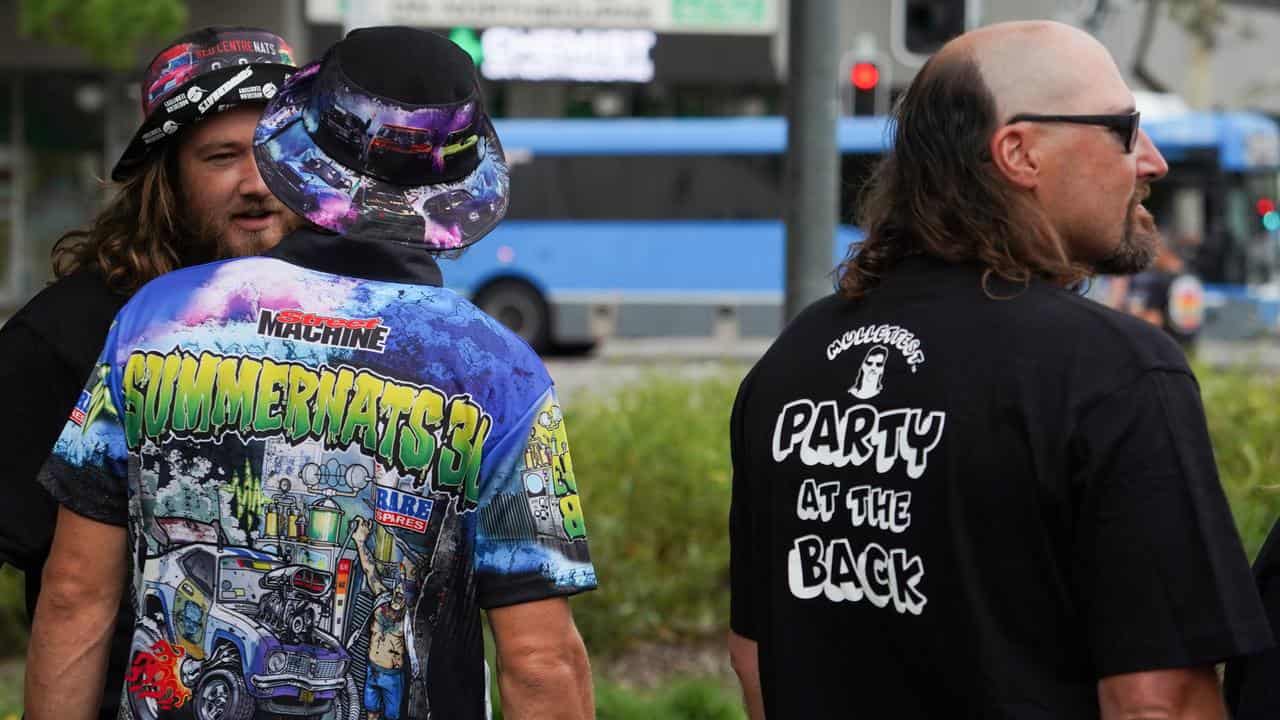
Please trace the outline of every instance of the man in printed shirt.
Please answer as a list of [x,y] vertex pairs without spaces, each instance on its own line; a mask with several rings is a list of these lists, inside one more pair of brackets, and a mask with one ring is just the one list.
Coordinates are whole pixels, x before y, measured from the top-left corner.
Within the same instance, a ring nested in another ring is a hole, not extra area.
[[[80,399],[83,413],[92,411],[82,390],[118,310],[141,285],[170,270],[222,258],[255,254],[276,244],[299,220],[272,197],[258,174],[252,151],[253,133],[266,101],[294,70],[293,51],[283,38],[261,28],[212,26],[195,29],[172,41],[143,68],[139,89],[143,120],[112,170],[112,197],[87,227],[66,231],[54,245],[52,269],[56,278],[0,327],[0,385],[10,389],[8,401],[17,410],[0,418],[0,455],[5,456],[5,503],[0,504],[0,559],[24,573],[28,619],[34,617],[43,568],[51,546],[59,506],[37,482],[37,475],[67,419],[67,408]],[[97,716],[102,720],[116,720],[134,620],[129,605],[122,603],[117,623],[101,626],[102,641],[110,643],[107,685]]]
[[[482,108],[472,61],[440,36],[401,27],[354,31],[316,63],[299,71],[267,107],[254,139],[262,178],[281,201],[310,222],[262,257],[230,260],[171,273],[145,286],[117,317],[87,392],[107,400],[93,417],[72,417],[40,477],[63,506],[30,648],[26,708],[32,719],[77,717],[101,679],[102,652],[80,644],[95,623],[106,622],[128,574],[138,620],[123,705],[132,718],[308,716],[483,719],[488,709],[479,610],[486,609],[497,645],[502,699],[508,718],[587,718],[593,713],[587,657],[564,596],[595,587],[583,516],[553,384],[537,356],[517,337],[441,284],[432,251],[457,250],[483,237],[506,212],[508,180],[501,147]],[[400,665],[375,667],[386,654],[370,644],[403,638]],[[402,603],[404,616],[395,632],[384,626]]]

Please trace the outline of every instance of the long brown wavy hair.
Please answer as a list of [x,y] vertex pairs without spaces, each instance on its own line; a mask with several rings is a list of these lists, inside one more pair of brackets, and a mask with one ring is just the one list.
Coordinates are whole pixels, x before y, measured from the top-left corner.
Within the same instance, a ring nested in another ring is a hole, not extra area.
[[893,148],[880,160],[863,189],[858,220],[866,239],[854,245],[836,271],[841,294],[852,299],[864,296],[903,258],[920,253],[953,263],[976,262],[985,267],[982,284],[989,296],[992,274],[1023,286],[1035,276],[1063,286],[1074,286],[1089,276],[1088,269],[1071,260],[1059,235],[1030,196],[1004,181],[991,159],[988,144],[998,124],[996,102],[972,55],[959,50],[928,60],[893,111]]
[[82,269],[95,268],[111,289],[120,294],[129,295],[151,279],[184,265],[201,260],[197,248],[203,243],[193,241],[185,227],[176,162],[176,142],[170,142],[165,149],[152,153],[132,175],[116,185],[116,194],[87,227],[66,232],[54,245],[52,256],[54,275],[61,279]]

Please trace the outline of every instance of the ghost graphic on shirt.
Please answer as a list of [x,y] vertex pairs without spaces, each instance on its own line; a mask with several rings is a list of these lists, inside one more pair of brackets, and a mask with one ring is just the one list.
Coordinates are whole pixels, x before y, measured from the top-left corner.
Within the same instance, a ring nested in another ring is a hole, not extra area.
[[849,393],[861,400],[867,400],[876,397],[883,390],[883,376],[889,352],[887,348],[881,345],[876,345],[869,350],[863,360],[853,386],[849,388]]

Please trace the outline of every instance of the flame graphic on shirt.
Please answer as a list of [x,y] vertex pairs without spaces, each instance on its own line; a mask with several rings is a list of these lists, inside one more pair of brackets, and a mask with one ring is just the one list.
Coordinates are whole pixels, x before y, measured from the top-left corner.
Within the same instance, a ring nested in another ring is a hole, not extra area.
[[130,690],[139,700],[154,699],[159,710],[170,710],[183,707],[191,697],[191,691],[181,682],[179,669],[185,650],[180,647],[175,648],[167,640],[159,639],[149,652],[142,652],[136,655],[126,680]]

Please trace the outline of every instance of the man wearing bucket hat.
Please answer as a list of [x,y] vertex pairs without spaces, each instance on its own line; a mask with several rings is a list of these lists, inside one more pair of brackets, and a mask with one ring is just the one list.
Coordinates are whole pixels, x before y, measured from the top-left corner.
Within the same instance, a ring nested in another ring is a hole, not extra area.
[[[297,219],[270,195],[258,176],[251,150],[253,129],[264,105],[295,69],[288,43],[269,31],[239,27],[209,27],[181,36],[147,65],[141,85],[144,121],[111,173],[117,193],[88,228],[69,232],[60,239],[53,258],[57,281],[21,309],[0,331],[0,377],[18,410],[0,419],[1,450],[7,460],[7,499],[0,511],[0,559],[26,572],[28,613],[34,612],[58,507],[34,479],[92,368],[115,313],[138,287],[166,270],[223,256],[256,252],[274,244]],[[95,643],[113,642],[107,688],[98,715],[115,719],[133,620],[125,602],[112,639],[107,616],[100,624]],[[85,396],[78,412],[89,412]]]
[[[508,180],[502,149],[482,108],[474,65],[464,52],[438,35],[405,28],[374,28],[355,31],[286,83],[264,112],[253,146],[264,179],[275,195],[310,222],[263,255],[175,271],[148,284],[119,313],[88,388],[96,413],[67,425],[40,477],[57,500],[97,521],[87,532],[57,534],[49,565],[88,568],[82,595],[65,598],[60,612],[39,613],[28,668],[27,710],[38,718],[69,716],[61,699],[74,680],[93,683],[101,671],[77,644],[89,632],[79,606],[119,590],[127,573],[122,558],[131,557],[138,619],[123,706],[137,718],[198,717],[483,718],[488,706],[480,611],[486,610],[496,643],[507,718],[584,718],[593,715],[588,662],[565,597],[596,586],[560,404],[545,368],[526,344],[463,298],[444,288],[432,252],[455,250],[479,240],[506,213]],[[69,490],[88,486],[97,502]]]

